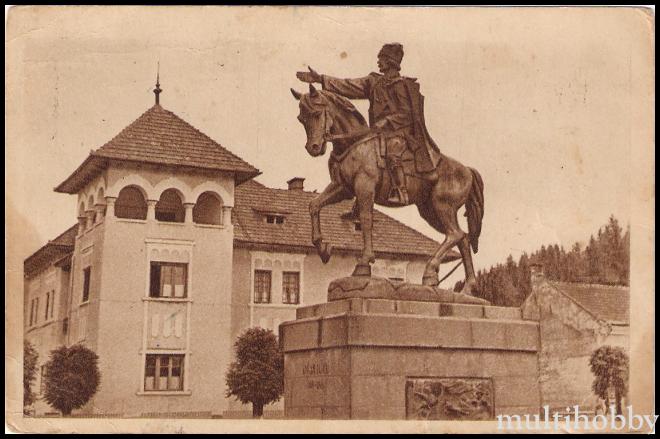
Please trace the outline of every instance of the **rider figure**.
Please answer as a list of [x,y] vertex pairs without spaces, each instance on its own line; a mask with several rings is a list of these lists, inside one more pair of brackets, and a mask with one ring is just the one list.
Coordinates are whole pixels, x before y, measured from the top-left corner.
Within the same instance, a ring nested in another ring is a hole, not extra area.
[[435,168],[439,159],[439,150],[426,131],[423,115],[423,98],[419,92],[419,86],[414,78],[400,77],[400,66],[403,56],[403,48],[400,43],[384,44],[378,55],[378,66],[380,73],[371,73],[365,77],[354,79],[342,79],[319,74],[310,67],[308,72],[297,72],[297,78],[305,82],[320,83],[324,89],[351,99],[368,99],[370,103],[369,114],[369,126],[380,134],[386,143],[386,162],[391,174],[396,193],[391,196],[389,201],[396,204],[407,205],[409,201],[404,171],[401,161],[401,156],[406,147],[412,150],[415,156],[415,163],[417,172],[429,172]]

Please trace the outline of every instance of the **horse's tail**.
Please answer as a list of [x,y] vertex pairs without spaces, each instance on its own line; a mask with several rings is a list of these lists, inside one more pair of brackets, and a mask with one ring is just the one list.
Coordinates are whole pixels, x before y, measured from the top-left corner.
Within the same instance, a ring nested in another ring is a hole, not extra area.
[[484,212],[483,180],[477,170],[469,168],[472,173],[473,178],[470,192],[466,204],[465,216],[467,217],[468,227],[468,237],[474,253],[478,253],[478,242],[481,231]]

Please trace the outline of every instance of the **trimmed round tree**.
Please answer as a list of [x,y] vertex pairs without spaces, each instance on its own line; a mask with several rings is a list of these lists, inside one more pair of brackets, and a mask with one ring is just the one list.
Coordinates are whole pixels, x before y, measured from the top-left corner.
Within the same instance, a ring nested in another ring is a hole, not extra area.
[[243,403],[252,403],[253,418],[259,418],[263,416],[263,407],[280,399],[283,392],[283,358],[275,334],[270,330],[255,327],[247,330],[238,338],[234,345],[235,351],[235,361],[231,363],[226,375],[227,397],[234,396]]
[[35,395],[32,389],[32,383],[36,378],[38,358],[38,354],[32,344],[28,341],[24,340],[23,376],[24,392],[23,404],[25,409],[34,403],[35,399]]
[[629,364],[629,360],[628,356],[623,348],[605,345],[600,347],[593,352],[589,362],[591,370],[595,377],[592,387],[595,394],[606,401],[606,405],[609,409],[610,404],[609,391],[613,388],[615,396],[616,414],[621,415],[622,411],[621,402],[623,397],[627,394],[628,388]]
[[72,411],[85,405],[97,391],[100,381],[100,373],[98,367],[98,357],[95,352],[79,343],[68,348],[63,346],[51,351],[49,360],[46,366],[44,399],[54,408],[58,410],[65,416],[70,415]]

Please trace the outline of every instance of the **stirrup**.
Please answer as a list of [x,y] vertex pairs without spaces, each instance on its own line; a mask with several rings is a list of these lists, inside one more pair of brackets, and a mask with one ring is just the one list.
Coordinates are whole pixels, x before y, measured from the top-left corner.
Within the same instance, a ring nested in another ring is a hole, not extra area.
[[397,188],[391,192],[388,198],[388,202],[398,204],[404,206],[409,204],[409,199],[407,191],[399,188]]

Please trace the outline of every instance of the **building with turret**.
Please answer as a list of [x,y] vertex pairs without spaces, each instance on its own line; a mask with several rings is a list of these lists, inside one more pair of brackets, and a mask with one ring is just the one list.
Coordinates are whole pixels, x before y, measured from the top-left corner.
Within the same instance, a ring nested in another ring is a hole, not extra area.
[[[39,372],[34,389],[39,396],[32,410],[37,416],[56,412],[42,399],[44,370],[50,349],[82,343],[97,353],[101,372],[101,386],[91,402],[73,414],[130,417],[173,416],[189,417],[240,416],[251,409],[225,397],[225,373],[232,358],[232,346],[238,334],[254,325],[277,331],[281,322],[294,319],[297,306],[325,302],[327,286],[332,279],[349,274],[361,249],[360,223],[351,214],[351,201],[327,207],[322,216],[323,229],[336,250],[329,264],[322,264],[312,245],[308,203],[316,194],[304,190],[302,177],[290,178],[287,189],[271,189],[254,180],[260,171],[160,105],[157,83],[156,104],[88,157],[54,191],[77,197],[77,223],[25,259],[24,334],[39,353]],[[419,282],[427,259],[439,244],[381,212],[375,212],[375,249],[378,257],[373,275]],[[281,403],[266,408],[266,412],[280,410]]]

